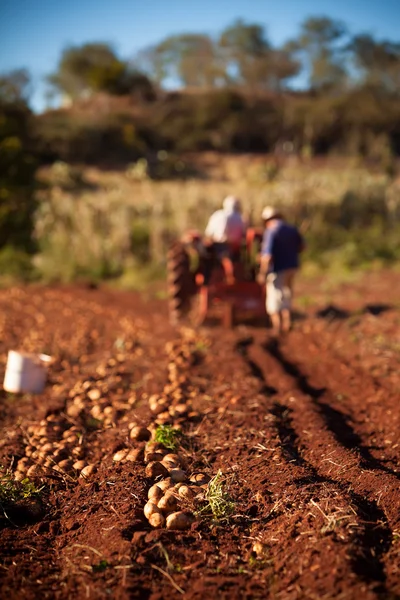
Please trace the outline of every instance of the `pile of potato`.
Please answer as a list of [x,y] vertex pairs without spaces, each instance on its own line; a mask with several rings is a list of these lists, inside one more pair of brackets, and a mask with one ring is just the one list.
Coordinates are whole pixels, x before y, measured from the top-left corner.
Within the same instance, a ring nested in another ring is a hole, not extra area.
[[[124,354],[120,354],[115,358],[111,358],[105,363],[98,366],[96,377],[83,381],[78,381],[70,391],[65,413],[72,419],[76,419],[85,414],[90,418],[94,419],[104,428],[116,426],[117,421],[122,420],[126,412],[130,410],[137,400],[136,395],[131,393],[127,394],[123,386],[122,376],[114,373],[115,367],[121,367],[125,359]],[[110,403],[109,399],[110,391],[117,392],[120,400]]]
[[[174,452],[154,440],[158,425],[169,424],[180,430],[186,422],[199,417],[199,413],[193,410],[192,401],[199,391],[190,384],[189,371],[195,359],[195,340],[190,338],[168,343],[166,349],[169,358],[167,383],[160,394],[154,394],[148,398],[152,418],[146,427],[136,422],[128,423],[128,415],[137,400],[136,396],[121,385],[121,379],[114,371],[124,360],[123,354],[99,366],[95,376],[84,381],[78,381],[68,394],[64,414],[50,415],[38,423],[30,424],[26,431],[26,441],[25,456],[18,461],[15,471],[15,480],[21,480],[25,478],[38,479],[51,472],[74,479],[86,479],[96,472],[96,465],[85,460],[85,422],[92,417],[101,428],[113,427],[126,421],[128,425],[129,446],[118,450],[113,456],[113,463],[141,462],[145,463],[145,474],[152,482],[148,494],[148,501],[144,508],[144,515],[153,527],[181,530],[188,529],[195,520],[193,512],[197,500],[203,499],[210,478],[207,474],[191,472],[189,459],[180,452]],[[111,403],[108,398],[110,390],[118,392],[119,400]]]
[[[151,441],[146,444],[144,459],[146,463],[146,476],[154,481],[148,492],[148,501],[144,508],[144,515],[153,527],[180,530],[188,529],[196,519],[191,509],[198,498],[202,498],[211,477],[203,473],[188,474],[189,467],[187,458],[178,453],[172,453],[161,444]],[[166,350],[170,358],[168,366],[168,382],[164,387],[163,393],[159,395],[152,395],[149,399],[149,407],[155,418],[153,422],[157,425],[164,424],[171,424],[176,428],[181,428],[183,422],[200,415],[192,409],[191,400],[198,392],[190,384],[188,373],[194,359],[193,344],[190,340],[184,343],[180,340],[166,344]],[[148,430],[153,429],[150,425]]]
[[33,479],[41,477],[52,472],[62,475],[79,475],[83,478],[89,477],[95,470],[95,465],[87,463],[84,459],[84,453],[82,443],[82,434],[77,426],[72,425],[61,416],[50,415],[38,423],[29,425],[26,432],[28,443],[25,448],[25,455],[17,463],[14,477],[18,482],[27,477]]
[[[201,497],[211,477],[203,473],[187,474],[187,461],[178,453],[170,453],[160,444],[152,442],[146,446],[145,461],[147,458],[146,476],[155,481],[148,491],[148,501],[144,508],[144,513],[150,524],[156,528],[167,527],[167,529],[177,529],[181,530],[188,529],[195,520],[193,513],[189,509],[197,498]],[[149,458],[157,458],[157,460],[148,461]]]

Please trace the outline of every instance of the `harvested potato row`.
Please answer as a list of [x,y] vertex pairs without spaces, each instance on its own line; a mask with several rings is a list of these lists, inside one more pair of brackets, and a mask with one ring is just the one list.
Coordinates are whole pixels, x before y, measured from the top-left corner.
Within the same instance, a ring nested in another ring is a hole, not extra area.
[[18,461],[14,475],[16,481],[21,481],[25,478],[33,479],[40,479],[53,473],[56,476],[67,477],[72,481],[79,475],[82,479],[86,479],[96,471],[96,467],[84,460],[84,449],[82,443],[83,434],[80,427],[73,425],[66,419],[57,415],[50,415],[38,423],[33,423],[27,427],[28,443],[25,449],[25,456]]
[[[189,478],[186,471],[188,467],[187,461],[177,453],[166,453],[162,447],[153,442],[148,442],[145,448],[146,476],[157,480],[150,488],[148,492],[148,502],[145,509],[145,515],[152,527],[161,527],[165,526],[169,529],[188,529],[195,520],[194,514],[181,510],[181,504],[191,502],[200,494],[207,485],[211,478],[207,474],[195,472]],[[181,341],[169,342],[166,346],[166,350],[171,359],[168,365],[168,381],[161,394],[154,394],[149,397],[149,407],[154,417],[155,425],[174,423],[174,427],[180,428],[179,420],[198,417],[198,413],[193,411],[191,399],[196,394],[196,390],[190,387],[190,382],[186,374],[193,361],[193,346],[195,339],[189,339],[185,346]],[[154,434],[156,427],[149,425],[148,429]],[[162,514],[166,520],[163,524]]]
[[[144,508],[144,515],[152,526],[156,528],[164,527],[166,525],[168,529],[184,530],[190,528],[191,524],[195,521],[195,517],[191,512],[179,510],[181,502],[188,498],[187,495],[180,493],[180,489],[186,488],[187,490],[191,489],[178,483],[176,487],[172,487],[173,483],[169,478],[151,486],[148,492],[148,501]],[[196,491],[192,491],[192,498],[196,497],[195,496]]]

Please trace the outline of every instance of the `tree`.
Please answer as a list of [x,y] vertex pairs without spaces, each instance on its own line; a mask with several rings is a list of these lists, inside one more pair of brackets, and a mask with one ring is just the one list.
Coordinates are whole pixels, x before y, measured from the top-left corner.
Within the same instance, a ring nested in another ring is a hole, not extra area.
[[32,154],[33,146],[31,128],[32,116],[25,99],[29,76],[26,71],[21,70],[0,77],[0,250],[6,247],[29,251],[33,250],[33,241],[32,237],[35,202],[33,195],[35,178],[36,163]]
[[160,84],[164,83],[168,80],[179,82],[184,86],[191,87],[212,87],[217,86],[223,75],[223,69],[219,67],[216,49],[213,41],[209,36],[201,34],[183,34],[168,37],[157,45],[146,49],[136,57],[134,64],[146,72]]
[[341,22],[325,17],[315,17],[309,18],[302,23],[300,34],[298,38],[288,43],[287,50],[294,52],[302,61],[305,69],[308,75],[310,87],[316,90],[338,86],[345,80],[346,72],[341,63],[341,46],[337,44],[342,40],[347,31],[345,25]]
[[286,80],[296,75],[299,71],[300,65],[291,55],[289,51],[273,48],[267,39],[263,27],[256,24],[245,24],[241,19],[221,33],[219,44],[224,62],[227,78],[251,89],[270,89],[278,92],[283,86]]
[[297,75],[300,69],[300,63],[293,58],[289,52],[281,49],[271,49],[268,54],[268,74],[267,78],[268,88],[275,91],[280,91],[287,80]]
[[227,76],[232,81],[252,87],[256,87],[267,78],[268,70],[268,57],[270,46],[262,26],[255,24],[247,24],[239,19],[226,29],[222,33],[219,39],[219,46],[220,46]]
[[354,37],[349,44],[348,49],[352,54],[355,65],[360,75],[362,83],[374,86],[378,89],[396,94],[400,94],[400,43],[396,43],[384,40],[380,42],[373,39],[371,35],[363,34]]
[[0,101],[9,104],[13,104],[18,103],[27,104],[30,94],[30,76],[27,70],[23,69],[19,69],[0,75]]
[[137,84],[142,90],[145,83],[149,89],[151,84],[144,75],[131,70],[126,62],[119,59],[110,45],[103,43],[89,43],[79,46],[66,48],[63,52],[59,63],[57,72],[49,76],[48,81],[58,92],[67,96],[73,100],[95,92],[102,91],[117,95],[131,93]]

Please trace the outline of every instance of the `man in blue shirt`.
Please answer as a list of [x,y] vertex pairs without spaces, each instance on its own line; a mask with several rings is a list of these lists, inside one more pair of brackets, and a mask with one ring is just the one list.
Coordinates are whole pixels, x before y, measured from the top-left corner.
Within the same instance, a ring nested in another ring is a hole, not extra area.
[[261,252],[260,269],[258,280],[260,284],[266,283],[266,309],[272,321],[274,335],[289,331],[291,326],[291,308],[293,284],[294,278],[299,266],[299,254],[303,250],[304,244],[302,237],[297,228],[286,223],[277,210],[271,207],[265,207],[262,212],[262,217],[265,227]]

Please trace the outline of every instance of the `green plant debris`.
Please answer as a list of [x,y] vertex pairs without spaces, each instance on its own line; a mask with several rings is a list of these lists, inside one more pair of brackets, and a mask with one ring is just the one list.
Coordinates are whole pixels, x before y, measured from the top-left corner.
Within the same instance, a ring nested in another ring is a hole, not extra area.
[[26,478],[19,482],[14,480],[11,473],[8,471],[0,475],[0,503],[7,504],[11,504],[30,498],[40,496],[45,486],[38,487],[27,478]]
[[108,561],[103,559],[97,564],[92,566],[92,571],[95,573],[99,573],[104,572],[107,567],[109,567],[109,565]]
[[182,437],[182,433],[180,430],[176,429],[169,425],[161,425],[157,427],[155,434],[155,441],[160,443],[168,449],[173,450],[177,448]]
[[209,347],[209,346],[206,341],[201,340],[197,340],[194,347],[195,352],[204,353],[208,351]]
[[226,490],[226,479],[220,469],[215,477],[209,482],[205,497],[207,503],[199,512],[204,515],[212,515],[214,519],[219,520],[228,518],[235,511],[235,503]]

